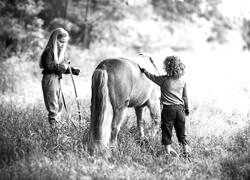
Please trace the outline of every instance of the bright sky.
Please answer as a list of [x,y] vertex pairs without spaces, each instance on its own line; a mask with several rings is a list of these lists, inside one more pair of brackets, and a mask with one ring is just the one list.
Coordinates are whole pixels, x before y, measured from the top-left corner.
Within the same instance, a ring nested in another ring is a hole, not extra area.
[[230,18],[235,18],[243,16],[246,17],[250,18],[250,1],[248,0],[236,0],[238,1],[230,0],[222,0],[222,4],[218,7],[222,14],[228,16]]

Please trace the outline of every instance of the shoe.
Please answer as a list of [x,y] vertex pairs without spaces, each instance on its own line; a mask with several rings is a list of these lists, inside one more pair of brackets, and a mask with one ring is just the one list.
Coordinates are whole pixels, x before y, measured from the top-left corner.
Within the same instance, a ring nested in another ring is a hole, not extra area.
[[178,153],[169,145],[167,145],[166,148],[166,156],[169,156],[178,157]]
[[174,157],[178,157],[178,153],[173,149],[172,149],[168,152],[167,153],[167,154],[172,155]]

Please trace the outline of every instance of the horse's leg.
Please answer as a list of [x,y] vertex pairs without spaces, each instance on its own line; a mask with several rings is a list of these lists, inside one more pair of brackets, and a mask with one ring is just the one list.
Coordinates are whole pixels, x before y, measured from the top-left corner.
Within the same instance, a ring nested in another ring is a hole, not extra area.
[[118,134],[120,130],[120,128],[123,122],[124,118],[126,114],[127,107],[120,107],[122,108],[117,108],[114,110],[114,114],[112,123],[111,128],[111,144],[116,145],[117,141]]
[[145,137],[144,132],[143,123],[142,125],[143,121],[143,112],[145,108],[146,107],[136,107],[135,110],[137,118],[137,124],[140,134],[140,146],[145,148],[150,152],[151,152],[153,155],[154,151],[151,145],[150,144],[149,140]]
[[150,113],[150,115],[153,121],[153,125],[151,137],[154,137],[157,133],[160,127],[160,123],[161,111],[160,104],[159,100],[155,99],[149,99],[146,104],[149,109]]
[[137,118],[137,126],[140,133],[140,135],[143,139],[145,135],[145,133],[144,135],[143,120],[143,113],[144,107],[135,107],[135,111]]

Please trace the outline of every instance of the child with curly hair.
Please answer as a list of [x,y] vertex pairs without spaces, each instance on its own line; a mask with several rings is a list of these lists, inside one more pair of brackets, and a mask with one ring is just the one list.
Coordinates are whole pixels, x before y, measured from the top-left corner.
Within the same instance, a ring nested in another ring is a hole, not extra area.
[[[46,109],[48,110],[48,120],[52,128],[56,127],[60,119],[61,109],[62,111],[61,90],[60,81],[62,78],[62,74],[69,74],[70,72],[69,66],[67,61],[68,61],[65,57],[65,52],[69,38],[68,32],[62,28],[56,28],[51,34],[48,42],[41,56],[40,60],[39,65],[42,70],[43,77],[42,80],[42,87]],[[79,75],[80,69],[75,67],[71,67],[72,74]]]
[[160,86],[161,90],[161,100],[163,105],[163,109],[161,115],[162,143],[165,147],[167,154],[171,154],[177,156],[176,151],[171,147],[172,141],[172,130],[174,126],[176,133],[178,141],[182,145],[183,149],[183,153],[184,157],[189,156],[190,151],[186,137],[185,128],[185,117],[189,115],[189,109],[187,93],[185,80],[183,78],[185,66],[181,61],[179,57],[175,56],[168,56],[164,61],[164,68],[167,74],[162,76],[158,76],[148,73],[144,68],[140,68],[143,73],[151,80],[155,83]]

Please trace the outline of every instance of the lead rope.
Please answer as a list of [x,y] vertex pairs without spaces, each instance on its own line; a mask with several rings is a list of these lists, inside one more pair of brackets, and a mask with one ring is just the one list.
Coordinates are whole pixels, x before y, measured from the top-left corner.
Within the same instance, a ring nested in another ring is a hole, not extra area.
[[64,106],[68,119],[73,125],[76,130],[77,130],[77,128],[74,122],[72,121],[67,109],[66,103],[63,92],[61,84],[61,82],[59,79],[59,84],[62,96],[62,98]]

